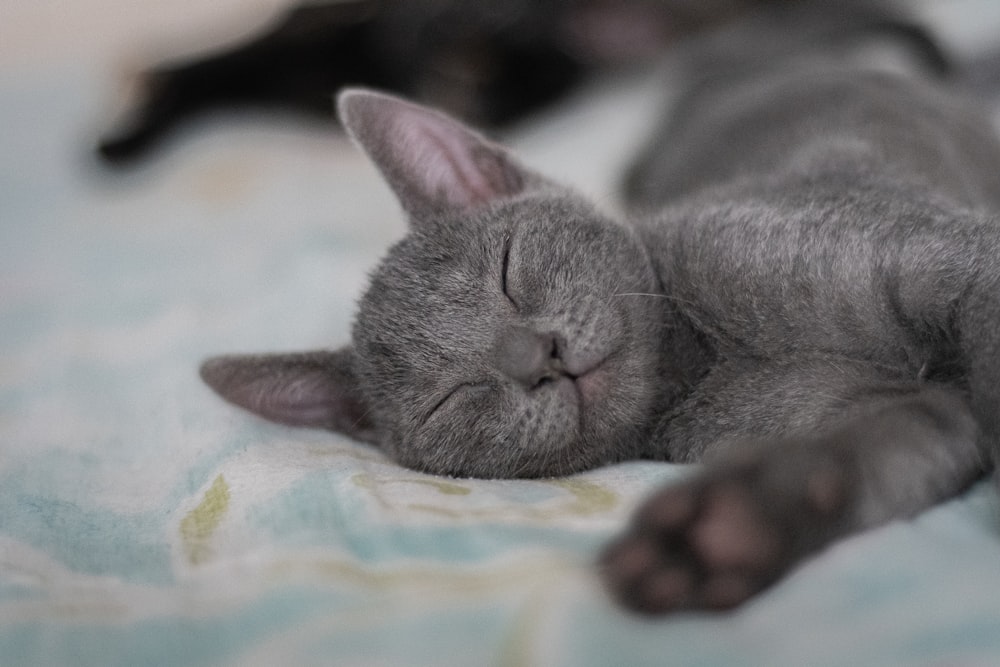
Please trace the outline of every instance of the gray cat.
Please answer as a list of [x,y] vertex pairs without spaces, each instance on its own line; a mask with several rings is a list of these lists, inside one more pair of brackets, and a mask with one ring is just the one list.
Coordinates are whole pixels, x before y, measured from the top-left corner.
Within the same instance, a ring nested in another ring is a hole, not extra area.
[[987,117],[918,67],[903,75],[872,69],[846,57],[865,42],[871,21],[805,17],[791,10],[690,47],[691,83],[628,179],[627,195],[636,213],[627,225],[608,218],[578,194],[522,166],[508,151],[440,113],[377,92],[345,91],[337,101],[343,123],[380,169],[409,215],[410,231],[383,259],[361,301],[350,345],[335,351],[214,358],[202,367],[203,379],[229,401],[283,424],[333,429],[378,446],[404,466],[439,474],[480,477],[558,476],[632,458],[709,462],[694,478],[658,492],[639,510],[628,532],[605,551],[600,568],[610,590],[625,606],[648,613],[735,606],[771,584],[808,554],[845,535],[923,510],[957,494],[987,472],[996,456],[1000,413],[1000,148]]

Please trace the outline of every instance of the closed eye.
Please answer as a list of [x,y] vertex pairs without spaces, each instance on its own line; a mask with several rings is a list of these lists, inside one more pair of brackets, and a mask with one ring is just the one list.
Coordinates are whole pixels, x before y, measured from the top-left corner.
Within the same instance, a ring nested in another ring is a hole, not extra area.
[[508,277],[512,240],[508,237],[505,244],[501,270],[501,290],[511,304],[517,309],[518,305],[511,295],[509,288]]
[[431,419],[449,400],[463,392],[471,390],[480,390],[489,389],[488,385],[473,383],[462,383],[455,386],[445,393],[434,405],[426,415],[423,421],[425,423]]

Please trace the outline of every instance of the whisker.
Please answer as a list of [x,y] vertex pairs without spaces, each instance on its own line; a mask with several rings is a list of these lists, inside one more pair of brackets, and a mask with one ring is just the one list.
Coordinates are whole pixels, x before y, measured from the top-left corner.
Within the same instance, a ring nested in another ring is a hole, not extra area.
[[612,297],[628,297],[632,296],[637,297],[646,297],[663,299],[678,303],[690,305],[695,305],[689,300],[683,299],[672,295],[657,293],[629,292],[623,292],[610,295]]
[[650,293],[632,292],[625,293],[618,293],[611,295],[616,297],[631,296],[642,296],[664,298],[672,298],[667,295],[663,294]]

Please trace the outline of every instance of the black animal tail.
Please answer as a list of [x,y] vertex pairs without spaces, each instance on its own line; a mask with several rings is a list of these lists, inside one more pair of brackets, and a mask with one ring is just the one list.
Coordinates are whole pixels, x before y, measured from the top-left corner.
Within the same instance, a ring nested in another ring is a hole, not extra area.
[[313,113],[324,118],[332,117],[333,91],[348,83],[366,81],[375,86],[392,86],[391,73],[359,55],[365,46],[372,3],[362,0],[357,1],[307,4],[292,9],[280,16],[259,36],[203,59],[157,67],[142,74],[139,102],[126,119],[98,142],[97,152],[110,165],[125,165],[144,154],[179,125],[202,112],[228,107],[282,107]]

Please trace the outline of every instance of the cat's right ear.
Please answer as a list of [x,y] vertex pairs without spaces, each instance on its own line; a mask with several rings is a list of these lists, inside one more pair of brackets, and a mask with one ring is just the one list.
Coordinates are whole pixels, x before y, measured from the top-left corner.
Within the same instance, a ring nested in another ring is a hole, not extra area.
[[496,200],[518,195],[539,178],[522,167],[508,151],[443,113],[388,95],[360,89],[348,89],[338,95],[338,109],[341,122],[374,162],[396,194],[404,208],[415,221],[437,213],[468,210],[487,205]]
[[353,367],[353,348],[347,347],[339,350],[267,355],[234,355],[215,357],[204,362],[200,370],[201,378],[225,400],[268,420],[292,426],[330,429],[362,441],[378,444],[377,431],[368,406],[362,397]]

